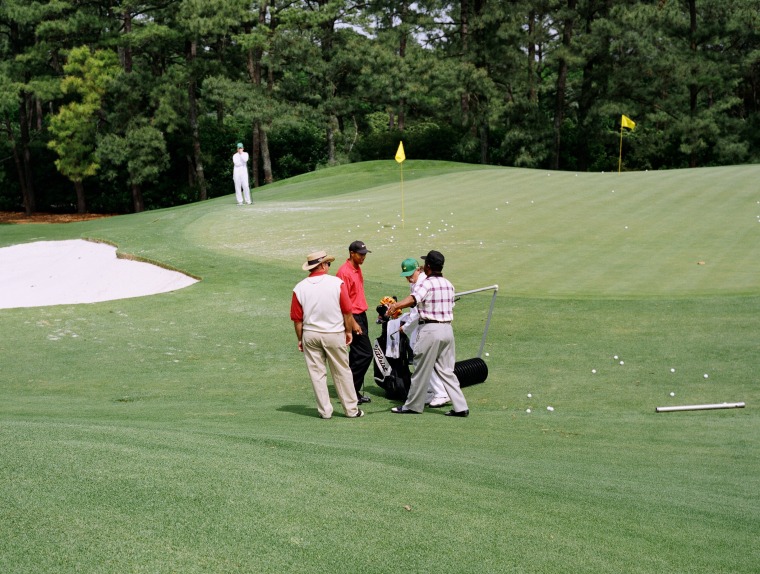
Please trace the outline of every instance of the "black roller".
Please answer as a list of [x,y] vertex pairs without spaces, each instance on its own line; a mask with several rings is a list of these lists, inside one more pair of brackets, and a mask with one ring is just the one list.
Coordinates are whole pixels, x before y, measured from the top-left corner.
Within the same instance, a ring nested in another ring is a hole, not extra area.
[[488,368],[486,363],[480,358],[473,358],[454,363],[455,367],[454,371],[459,381],[461,387],[465,387],[484,382],[487,378],[488,374]]

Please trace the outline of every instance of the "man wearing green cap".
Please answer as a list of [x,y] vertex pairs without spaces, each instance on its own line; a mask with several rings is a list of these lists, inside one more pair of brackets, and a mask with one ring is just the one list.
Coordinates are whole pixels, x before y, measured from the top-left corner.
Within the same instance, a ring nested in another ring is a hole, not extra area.
[[[433,371],[427,391],[427,397],[425,403],[429,406],[435,408],[445,406],[451,402],[443,384],[439,376]],[[425,280],[426,276],[423,270],[419,265],[415,258],[407,258],[401,264],[401,276],[406,278],[412,290],[414,285],[420,283]],[[413,350],[416,342],[419,323],[419,313],[416,307],[412,307],[409,313],[402,316],[402,329],[409,339],[410,346]]]
[[242,205],[245,198],[245,203],[249,205],[252,203],[250,194],[248,173],[247,164],[249,157],[248,153],[244,151],[244,147],[242,143],[238,143],[236,152],[233,156],[233,180],[235,189],[235,193],[238,205]]

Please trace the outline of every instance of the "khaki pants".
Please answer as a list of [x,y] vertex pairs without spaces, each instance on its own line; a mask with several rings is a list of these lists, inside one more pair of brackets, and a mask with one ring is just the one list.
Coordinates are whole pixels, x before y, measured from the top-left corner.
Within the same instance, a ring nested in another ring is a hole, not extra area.
[[352,373],[349,367],[348,353],[344,333],[323,333],[311,331],[303,331],[302,342],[304,355],[316,398],[318,412],[324,419],[332,416],[333,410],[327,385],[327,368],[329,367],[337,394],[347,417],[354,417],[358,414],[357,399],[354,387]]
[[468,405],[460,387],[458,379],[454,373],[455,361],[455,342],[451,324],[433,323],[428,323],[420,326],[414,348],[414,362],[415,368],[411,381],[411,385],[405,405],[407,409],[422,413],[424,409],[426,395],[430,380],[434,376],[439,378],[452,402],[453,410],[458,412],[468,410]]

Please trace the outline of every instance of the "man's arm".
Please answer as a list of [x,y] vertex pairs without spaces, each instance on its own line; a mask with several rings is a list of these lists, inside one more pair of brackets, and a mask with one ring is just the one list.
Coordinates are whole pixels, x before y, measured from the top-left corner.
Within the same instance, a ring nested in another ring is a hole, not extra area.
[[355,321],[351,313],[343,313],[344,324],[346,343],[346,345],[351,345],[353,338],[352,331],[353,333],[353,324],[355,324]]
[[400,301],[389,305],[387,309],[386,316],[392,316],[397,310],[402,309],[408,307],[412,307],[416,305],[416,300],[413,295],[409,295]]
[[303,352],[302,336],[303,336],[303,321],[294,321],[294,327],[298,342],[298,348],[300,352]]
[[338,275],[338,276],[342,281],[340,292],[340,303],[341,311],[344,316],[344,321],[347,315],[349,317],[348,328],[351,333],[362,334],[362,328],[355,320],[352,313],[351,295],[346,280]]

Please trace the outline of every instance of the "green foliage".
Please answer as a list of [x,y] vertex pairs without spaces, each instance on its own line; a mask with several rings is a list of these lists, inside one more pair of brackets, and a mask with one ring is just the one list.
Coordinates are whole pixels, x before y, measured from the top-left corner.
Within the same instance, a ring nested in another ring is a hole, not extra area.
[[100,167],[94,153],[98,124],[98,115],[102,101],[118,70],[118,62],[115,54],[109,51],[97,51],[93,53],[86,47],[72,49],[68,56],[68,63],[63,67],[67,75],[61,82],[62,91],[77,96],[81,100],[71,102],[61,107],[57,115],[52,118],[49,129],[53,137],[47,145],[60,156],[55,163],[59,171],[74,182],[80,182],[89,176],[95,175]]
[[[93,177],[87,196],[93,202],[111,202],[138,172],[149,169],[157,207],[197,197],[202,167],[208,196],[228,193],[227,137],[251,139],[255,123],[272,142],[271,161],[274,178],[283,178],[319,165],[385,157],[394,139],[408,139],[421,157],[515,166],[604,172],[616,167],[619,150],[614,124],[623,112],[639,124],[627,140],[623,162],[628,171],[760,162],[760,76],[757,63],[760,44],[756,23],[760,0],[670,2],[543,2],[483,0],[463,3],[438,1],[350,3],[344,0],[247,2],[242,0],[179,0],[156,4],[5,1],[0,4],[0,110],[9,157],[21,157],[21,171],[8,161],[0,164],[6,183],[0,191],[0,202],[19,205],[25,185],[34,191],[43,210],[70,203],[53,168],[75,181]],[[133,122],[158,129],[167,143],[168,167],[155,169],[146,158],[135,157],[132,177],[125,165],[98,178],[95,142],[110,136],[125,138]],[[38,152],[40,142],[57,152],[57,165]],[[200,134],[190,125],[191,109],[197,113]],[[304,142],[293,141],[294,134],[303,134]]]

